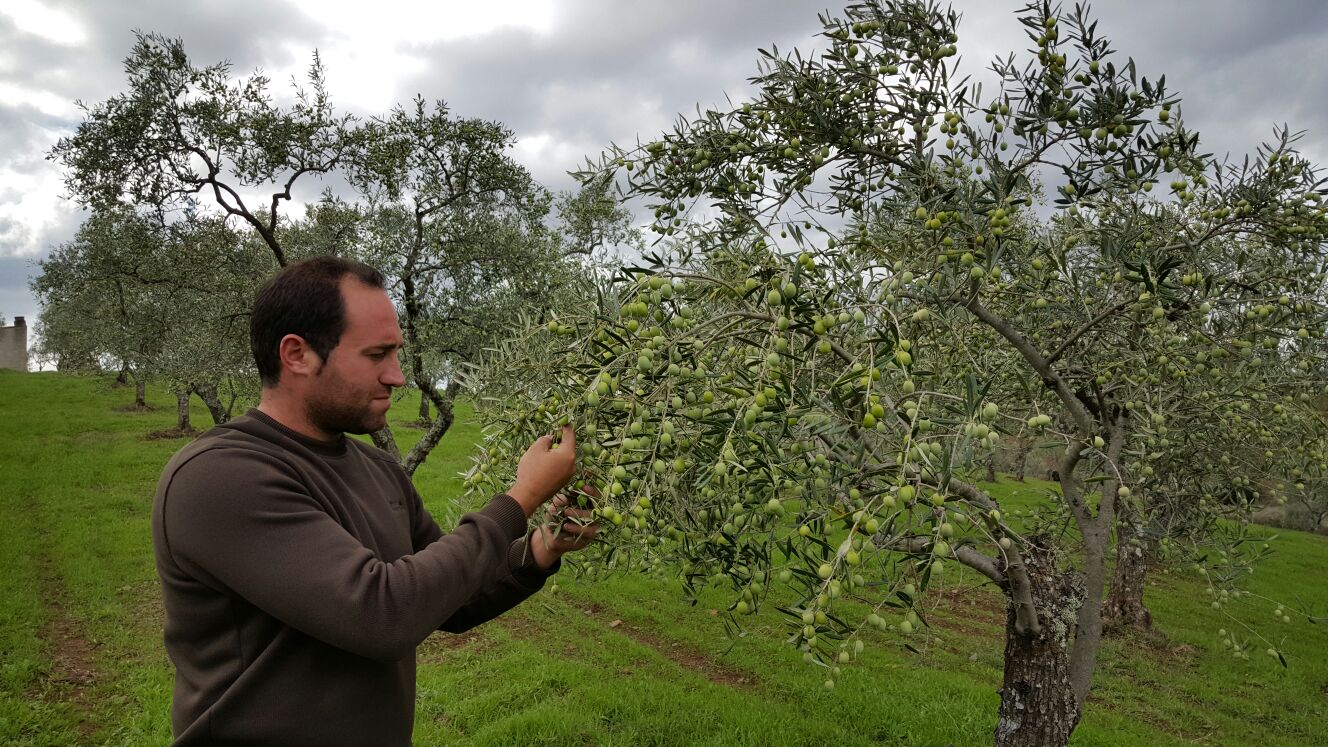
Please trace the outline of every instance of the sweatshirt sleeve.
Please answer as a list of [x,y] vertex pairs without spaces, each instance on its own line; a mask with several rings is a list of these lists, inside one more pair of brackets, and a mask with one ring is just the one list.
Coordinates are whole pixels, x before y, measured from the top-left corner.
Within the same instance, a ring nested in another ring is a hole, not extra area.
[[[541,589],[547,579],[560,570],[561,560],[548,570],[540,568],[529,551],[528,545],[533,531],[513,541],[509,547],[507,558],[508,574],[478,590],[465,604],[439,626],[440,630],[455,633],[460,633],[492,619],[514,607]],[[429,512],[425,509],[421,498],[412,485],[411,490],[413,505],[412,533],[417,553],[446,537]]]
[[383,562],[344,529],[304,487],[294,469],[277,456],[249,450],[208,450],[179,466],[165,489],[161,514],[167,554],[183,569],[203,581],[232,592],[299,631],[352,653],[382,661],[394,661],[413,654],[415,646],[484,590],[512,575],[510,561],[513,545],[525,536],[526,518],[520,506],[507,495],[496,496],[482,510],[464,515],[455,530],[414,553],[390,562]]

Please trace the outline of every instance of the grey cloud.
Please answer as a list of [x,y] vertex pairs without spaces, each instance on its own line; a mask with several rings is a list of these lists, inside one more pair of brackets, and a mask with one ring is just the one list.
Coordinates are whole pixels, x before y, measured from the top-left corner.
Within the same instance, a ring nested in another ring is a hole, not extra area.
[[[38,273],[37,263],[50,252],[44,252],[41,256],[20,258],[12,257],[0,257],[0,291],[12,291],[18,289],[27,289],[30,276],[35,277]],[[12,316],[9,312],[5,311],[6,316]],[[21,315],[23,312],[14,312]]]
[[[85,211],[67,200],[61,199],[57,204],[53,221],[35,228],[7,217],[0,217],[0,263],[11,261],[26,261],[27,248],[35,244],[40,256],[45,256],[49,249],[73,238],[84,219]],[[0,286],[5,282],[4,270],[0,268]]]
[[[521,135],[547,131],[563,142],[586,145],[592,155],[611,141],[628,142],[638,135],[648,138],[669,124],[676,115],[721,102],[726,93],[741,97],[756,69],[757,49],[777,42],[782,51],[812,46],[820,29],[816,6],[791,2],[627,3],[587,0],[561,5],[553,34],[545,36],[517,29],[416,48],[430,61],[427,72],[406,79],[396,88],[400,99],[417,93],[446,100],[459,115],[500,119]],[[1328,122],[1328,101],[1323,95],[1326,72],[1311,63],[1328,40],[1328,5],[1306,1],[1265,6],[1224,0],[1208,3],[1098,3],[1094,7],[1100,33],[1111,39],[1119,60],[1133,56],[1142,74],[1154,80],[1165,73],[1169,87],[1183,95],[1187,123],[1201,132],[1207,151],[1244,155],[1270,136],[1274,124],[1287,122],[1296,128],[1317,127],[1301,145],[1313,156],[1326,156],[1324,124]],[[1010,6],[963,1],[960,48],[970,69],[980,72],[994,56],[1029,47]],[[578,164],[538,164],[542,176],[566,185],[560,171]]]
[[[722,102],[725,94],[741,96],[756,71],[757,47],[806,45],[820,28],[814,6],[798,3],[685,2],[681,3],[617,3],[587,0],[560,5],[554,31],[548,36],[510,29],[480,38],[465,38],[416,48],[432,62],[427,73],[403,80],[397,89],[401,99],[419,93],[430,99],[445,99],[458,115],[499,119],[521,135],[548,132],[563,141],[590,145],[590,156],[613,141],[629,142],[639,135],[648,138],[669,124],[678,113]],[[570,162],[559,165],[559,171],[578,165]]]
[[29,280],[38,274],[37,258],[0,258],[0,312],[11,324],[14,316],[24,316],[30,325],[36,322],[40,308],[28,289]]
[[237,0],[225,3],[183,3],[170,0],[151,0],[132,4],[91,1],[80,2],[76,11],[92,34],[87,50],[99,61],[113,67],[116,80],[122,77],[121,62],[133,44],[132,31],[156,32],[183,40],[192,59],[204,65],[228,59],[239,73],[255,68],[284,66],[296,61],[285,43],[294,38],[309,37],[319,25],[295,9],[281,4],[256,0]]
[[[654,136],[681,113],[747,95],[747,79],[756,73],[757,48],[777,44],[782,51],[813,46],[825,5],[787,0],[685,0],[670,3],[571,0],[557,3],[554,28],[546,35],[515,29],[405,48],[425,61],[424,71],[403,77],[385,69],[383,81],[403,103],[416,94],[447,101],[457,114],[501,120],[521,137],[545,132],[574,149],[571,154],[545,153],[527,165],[552,189],[572,185],[562,173],[614,141],[621,143]],[[1206,151],[1244,155],[1282,122],[1310,131],[1301,145],[1316,161],[1328,164],[1328,74],[1319,63],[1328,42],[1328,4],[1310,0],[1257,4],[1239,0],[1195,0],[1146,3],[1104,0],[1092,4],[1100,29],[1121,57],[1132,56],[1150,80],[1166,73],[1168,86],[1183,96],[1185,120],[1202,134]],[[18,32],[0,15],[0,45],[21,62],[21,69],[4,75],[25,87],[48,90],[65,99],[101,100],[123,88],[122,60],[132,45],[131,29],[155,30],[183,38],[191,56],[202,64],[229,58],[237,72],[303,66],[312,50],[339,32],[318,19],[277,3],[248,0],[224,4],[181,3],[168,0],[128,3],[83,1],[67,5],[89,32],[88,42],[75,50]],[[967,69],[980,72],[996,54],[1030,47],[1012,13],[1017,3],[961,1],[960,50]],[[35,140],[45,131],[73,126],[28,107],[0,104],[0,164],[21,152],[28,167],[41,158]],[[47,247],[73,234],[79,213],[65,210],[61,225],[47,230],[38,243]],[[335,99],[340,70],[327,71]],[[0,263],[0,284],[16,269]]]
[[167,0],[127,3],[87,1],[66,4],[66,9],[76,17],[87,33],[87,40],[73,49],[18,30],[7,17],[0,16],[0,43],[22,62],[23,85],[54,93],[70,101],[80,99],[92,104],[123,88],[123,61],[132,48],[134,29],[182,38],[192,59],[204,65],[229,59],[238,72],[248,72],[257,67],[271,68],[291,65],[293,52],[283,43],[294,37],[308,36],[318,25],[295,9],[275,3],[246,0],[218,4],[173,2]]
[[[66,121],[26,104],[17,105],[0,103],[0,167],[24,174],[30,174],[49,168],[45,160],[46,152],[52,144],[53,133],[65,130],[70,126]],[[0,204],[7,199],[0,195]]]
[[0,217],[0,253],[7,254],[17,253],[9,247],[18,247],[26,244],[30,234],[30,230],[27,226],[12,218],[6,217]]

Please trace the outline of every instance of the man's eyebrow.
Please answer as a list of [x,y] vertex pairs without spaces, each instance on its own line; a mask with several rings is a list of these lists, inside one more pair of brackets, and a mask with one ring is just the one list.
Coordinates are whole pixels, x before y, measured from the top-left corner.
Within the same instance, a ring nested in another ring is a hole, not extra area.
[[365,352],[376,350],[385,350],[383,351],[400,349],[404,346],[402,344],[393,342],[394,343],[380,343],[367,346],[362,350]]

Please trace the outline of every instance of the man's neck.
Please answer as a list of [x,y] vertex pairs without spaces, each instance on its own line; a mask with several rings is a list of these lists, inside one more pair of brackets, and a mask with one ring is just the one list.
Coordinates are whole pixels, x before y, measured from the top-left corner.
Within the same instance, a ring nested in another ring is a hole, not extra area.
[[308,417],[306,409],[300,404],[280,394],[274,390],[265,388],[262,392],[259,403],[256,409],[291,430],[315,440],[333,444],[343,436],[339,433],[329,433],[314,425]]

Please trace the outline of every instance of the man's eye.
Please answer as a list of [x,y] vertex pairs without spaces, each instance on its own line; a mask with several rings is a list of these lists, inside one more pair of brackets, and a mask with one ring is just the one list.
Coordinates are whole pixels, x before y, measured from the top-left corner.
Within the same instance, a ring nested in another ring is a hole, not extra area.
[[369,356],[375,360],[382,360],[386,358],[387,352],[383,352],[373,353]]

